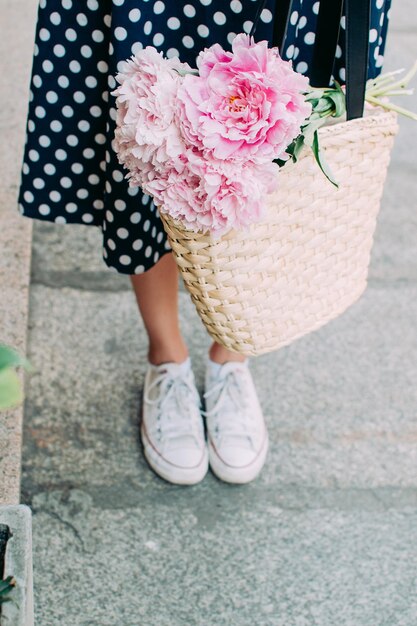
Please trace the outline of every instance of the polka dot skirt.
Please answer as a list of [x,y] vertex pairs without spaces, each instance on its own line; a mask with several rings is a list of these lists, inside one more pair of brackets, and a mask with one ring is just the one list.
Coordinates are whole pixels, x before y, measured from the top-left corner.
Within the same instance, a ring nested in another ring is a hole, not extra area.
[[[194,66],[198,51],[217,42],[228,48],[237,33],[250,31],[258,4],[257,0],[40,0],[31,84],[26,143],[19,200],[20,211],[24,216],[61,223],[83,223],[100,227],[103,232],[103,253],[106,264],[121,273],[140,273],[152,267],[169,248],[155,206],[149,197],[136,188],[129,188],[111,145],[114,134],[115,104],[110,92],[116,87],[114,76],[117,72],[119,63],[144,46],[153,45],[171,57],[177,55]],[[292,60],[296,70],[307,75],[311,61],[319,2],[308,0],[294,0],[283,58]],[[390,0],[373,0],[368,77],[376,77],[382,66]],[[261,16],[255,39],[271,40],[274,0],[269,0]],[[344,56],[344,17],[333,75],[342,83],[345,77]]]

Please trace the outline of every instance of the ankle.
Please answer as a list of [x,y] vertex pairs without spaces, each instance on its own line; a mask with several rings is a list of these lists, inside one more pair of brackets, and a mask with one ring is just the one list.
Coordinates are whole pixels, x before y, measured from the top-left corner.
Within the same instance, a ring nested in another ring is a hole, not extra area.
[[160,365],[163,363],[167,363],[171,362],[180,364],[184,362],[189,356],[188,350],[185,344],[171,345],[166,345],[164,346],[160,345],[156,346],[151,344],[148,353],[148,361],[153,365]]
[[214,342],[210,348],[209,352],[209,356],[210,360],[217,364],[222,365],[228,362],[242,362],[246,361],[246,357],[243,355],[229,350],[220,344]]

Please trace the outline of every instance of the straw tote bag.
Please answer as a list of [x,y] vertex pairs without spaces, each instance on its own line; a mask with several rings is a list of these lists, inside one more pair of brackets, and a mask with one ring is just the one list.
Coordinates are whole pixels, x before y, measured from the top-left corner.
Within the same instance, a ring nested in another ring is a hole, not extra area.
[[[211,235],[188,231],[167,215],[160,214],[185,285],[207,330],[213,339],[233,351],[248,355],[257,355],[277,349],[322,326],[342,313],[360,297],[366,287],[372,242],[392,145],[397,129],[396,114],[378,108],[363,117],[365,86],[367,71],[370,8],[369,0],[346,0],[347,72],[346,81],[347,121],[323,127],[319,133],[321,146],[339,184],[337,189],[325,178],[310,152],[305,151],[297,163],[289,163],[279,172],[279,190],[268,197],[267,217],[261,222],[251,225],[247,231],[232,231],[216,240]],[[313,86],[328,86],[331,76],[340,24],[342,0],[321,0],[310,81]],[[291,8],[291,0],[277,0],[273,43],[281,49]]]

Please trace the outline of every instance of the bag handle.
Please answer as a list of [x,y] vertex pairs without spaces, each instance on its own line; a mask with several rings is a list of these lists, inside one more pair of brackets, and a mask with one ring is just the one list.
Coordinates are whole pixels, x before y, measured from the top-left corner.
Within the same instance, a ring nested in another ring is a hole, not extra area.
[[[371,0],[345,0],[346,12],[346,107],[348,120],[363,116],[368,65],[370,16],[371,12]],[[316,33],[312,65],[309,73],[310,81],[313,86],[325,86],[329,85],[332,73],[340,27],[340,23],[343,7],[343,0],[320,0],[320,5]],[[292,0],[275,0],[275,15],[273,31],[272,45],[282,50],[284,46],[292,4]],[[250,33],[251,37],[255,32],[262,12],[268,0],[261,0]]]

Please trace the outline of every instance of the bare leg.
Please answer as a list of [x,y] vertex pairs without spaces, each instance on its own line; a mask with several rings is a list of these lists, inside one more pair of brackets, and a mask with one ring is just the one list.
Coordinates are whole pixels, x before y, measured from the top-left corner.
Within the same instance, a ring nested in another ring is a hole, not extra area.
[[[178,315],[178,270],[173,257],[171,253],[167,253],[149,270],[143,274],[130,276],[138,304],[149,339],[149,346],[148,357],[150,362],[156,365],[166,362],[182,362],[188,357],[188,351],[180,331]],[[215,362],[222,364],[229,361],[244,361],[246,357],[230,351],[217,343],[213,343],[209,352],[210,358]]]

